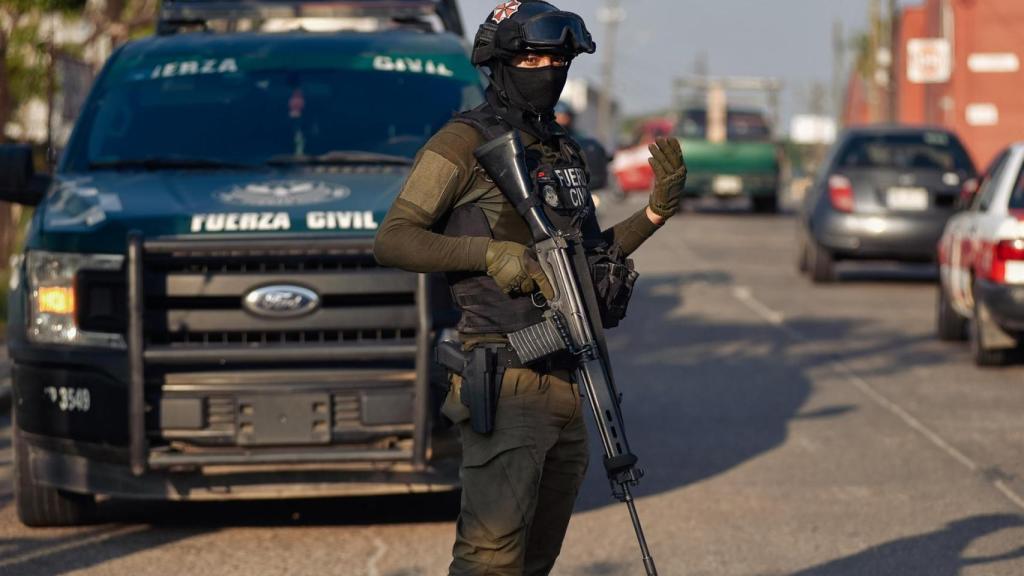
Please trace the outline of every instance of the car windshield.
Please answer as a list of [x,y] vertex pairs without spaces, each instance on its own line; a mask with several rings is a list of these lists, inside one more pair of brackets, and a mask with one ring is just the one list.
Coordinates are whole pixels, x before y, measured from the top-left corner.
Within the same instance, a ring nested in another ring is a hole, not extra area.
[[252,55],[244,59],[183,59],[121,67],[100,87],[82,116],[76,136],[69,148],[64,170],[204,168],[311,162],[392,163],[413,157],[426,141],[456,113],[482,101],[478,77],[441,60],[405,59],[375,56],[367,64],[355,60],[323,64],[324,57],[271,62]]
[[677,133],[681,138],[702,139],[706,138],[707,132],[707,116],[705,110],[688,110],[683,113],[682,118],[677,129]]
[[750,141],[754,142],[767,141],[771,139],[771,132],[767,121],[763,115],[757,112],[743,111],[729,111],[727,117],[727,139],[733,141]]
[[[771,139],[771,130],[763,115],[755,111],[728,110],[726,121],[726,137],[728,141],[751,142],[767,141]],[[684,110],[677,132],[680,137],[692,139],[707,139],[708,120],[706,111],[702,109]]]
[[871,169],[885,168],[907,170],[919,169],[964,172],[972,172],[972,165],[966,153],[958,141],[949,134],[940,132],[925,132],[912,134],[860,135],[852,137],[838,157],[838,167],[850,169],[866,168]]

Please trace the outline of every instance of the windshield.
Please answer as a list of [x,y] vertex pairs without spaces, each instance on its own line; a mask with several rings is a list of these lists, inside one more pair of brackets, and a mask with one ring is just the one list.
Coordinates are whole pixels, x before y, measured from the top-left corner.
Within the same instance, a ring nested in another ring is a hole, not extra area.
[[[482,101],[477,76],[453,72],[454,64],[445,65],[441,60],[408,59],[398,68],[399,58],[373,57],[326,65],[263,61],[257,54],[241,59],[187,60],[141,63],[124,72],[118,70],[100,87],[83,114],[75,140],[71,144],[65,169],[70,171],[117,167],[177,168],[197,159],[206,165],[257,165],[294,158],[321,157],[372,163],[377,158],[411,158],[455,113]],[[301,54],[291,60],[303,61]]]
[[974,169],[966,153],[958,141],[948,134],[939,132],[927,132],[916,134],[865,135],[852,137],[840,155],[838,164],[840,168],[875,168],[912,169],[928,169],[948,171],[970,172]]
[[[726,139],[730,141],[745,142],[762,142],[771,140],[771,131],[768,123],[763,115],[755,111],[728,110],[726,118]],[[708,134],[708,119],[706,111],[701,109],[684,110],[677,132],[679,136],[686,139],[706,139]]]

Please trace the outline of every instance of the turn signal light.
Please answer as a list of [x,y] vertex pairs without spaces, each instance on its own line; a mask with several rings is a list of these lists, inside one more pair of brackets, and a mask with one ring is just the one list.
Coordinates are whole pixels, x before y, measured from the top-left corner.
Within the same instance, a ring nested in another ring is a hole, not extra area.
[[37,294],[38,312],[43,313],[66,315],[72,315],[75,311],[75,293],[72,287],[64,286],[38,287]]
[[829,197],[833,208],[839,211],[849,213],[854,211],[854,195],[852,182],[847,177],[840,175],[833,175],[828,179]]

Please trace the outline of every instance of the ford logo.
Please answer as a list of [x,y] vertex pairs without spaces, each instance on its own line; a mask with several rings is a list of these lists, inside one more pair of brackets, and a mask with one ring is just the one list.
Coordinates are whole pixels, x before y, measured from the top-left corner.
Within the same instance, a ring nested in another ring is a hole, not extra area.
[[291,285],[272,285],[255,289],[245,295],[243,302],[244,308],[252,314],[272,318],[291,318],[301,316],[312,312],[317,309],[320,303],[320,298],[317,293],[307,288]]

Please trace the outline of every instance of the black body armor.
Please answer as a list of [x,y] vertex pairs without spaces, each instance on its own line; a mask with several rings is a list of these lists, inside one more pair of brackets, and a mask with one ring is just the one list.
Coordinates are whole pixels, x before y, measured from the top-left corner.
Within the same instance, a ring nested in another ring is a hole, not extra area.
[[[585,160],[578,146],[566,135],[557,135],[551,140],[558,148],[534,144],[527,148],[527,163],[537,192],[541,197],[552,223],[564,231],[583,233],[585,220],[593,219],[593,206]],[[462,313],[457,330],[467,334],[507,334],[542,321],[543,309],[535,305],[531,295],[511,295],[504,293],[485,272],[451,273],[447,275],[455,303]],[[493,229],[485,213],[475,201],[454,209],[443,225],[443,233],[450,236],[481,236],[501,241],[515,241],[531,247],[532,242],[524,221],[515,216],[518,226],[505,226],[498,230]],[[454,121],[470,124],[481,133],[487,141],[510,130],[486,105],[459,115]],[[492,184],[481,171],[477,176],[478,187],[494,188]],[[586,233],[588,249],[600,243],[600,236]],[[594,222],[593,230],[600,234]]]

